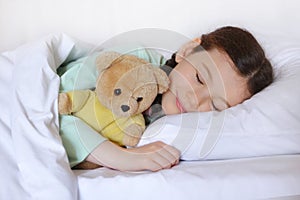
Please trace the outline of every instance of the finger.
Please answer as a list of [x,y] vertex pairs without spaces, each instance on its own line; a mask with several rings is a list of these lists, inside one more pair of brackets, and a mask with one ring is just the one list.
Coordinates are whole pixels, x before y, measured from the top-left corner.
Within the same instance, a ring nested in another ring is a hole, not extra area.
[[[159,150],[161,151],[157,151],[151,155],[151,159],[149,161],[149,159],[147,160],[149,163],[144,164],[149,167],[152,171],[156,171],[162,169],[167,169],[172,167],[174,162],[176,162],[176,161],[172,155],[164,149]],[[169,153],[169,157],[168,155]]]
[[159,171],[159,170],[163,169],[161,165],[157,162],[153,160],[152,161],[148,163],[147,162],[145,166],[145,170],[149,170],[155,172]]
[[172,161],[172,166],[176,165],[178,164],[180,159],[181,153],[179,150],[172,146],[167,145],[166,148],[166,149],[174,158],[173,163]]
[[190,54],[194,48],[198,46],[199,44],[200,46],[201,40],[200,38],[195,38],[195,39],[187,43],[181,47],[178,51],[176,55],[175,60],[177,63],[181,62],[184,58],[186,56]]
[[179,151],[172,147],[168,145],[165,145],[162,150],[158,152],[160,154],[161,158],[160,157],[161,163],[159,164],[161,164],[163,168],[169,168],[173,166],[177,163],[178,163],[179,159]]
[[165,150],[161,152],[164,152],[168,154],[170,154],[177,160],[179,160],[181,153],[179,150],[174,147],[170,145],[168,145],[160,141],[158,141],[154,143],[153,144],[158,147],[160,151],[163,150]]
[[201,39],[199,38],[195,38],[193,41],[197,43],[198,43],[199,46],[201,43]]
[[172,166],[168,167],[170,164],[169,165],[168,160],[161,156],[160,154],[156,153],[156,155],[153,154],[150,159],[149,157],[148,157],[144,159],[143,165],[145,170],[155,171],[159,171],[159,170],[167,168],[167,167],[169,168]]
[[160,166],[160,169],[168,169],[172,167],[172,163],[165,157],[161,155],[160,155],[156,157],[154,161],[155,162]]
[[[157,141],[150,144],[142,146],[137,148],[133,148],[133,155],[138,155],[143,157],[145,158],[141,160],[142,168],[146,170],[157,171],[163,169],[171,168],[173,166],[178,163],[179,159],[180,153],[177,149],[171,146],[159,141]],[[136,150],[140,150],[136,152],[135,153]]]
[[175,60],[177,63],[181,62],[184,58],[186,54],[186,52],[189,46],[192,41],[191,41],[187,43],[180,47],[180,48],[176,54]]
[[180,54],[179,56],[177,52],[175,59],[176,63],[180,63],[183,59],[183,58]]
[[177,160],[179,159],[181,154],[179,150],[172,146],[164,144],[163,148],[171,155]]
[[181,48],[176,54],[175,59],[176,62],[179,63],[184,59],[184,51],[186,50]]

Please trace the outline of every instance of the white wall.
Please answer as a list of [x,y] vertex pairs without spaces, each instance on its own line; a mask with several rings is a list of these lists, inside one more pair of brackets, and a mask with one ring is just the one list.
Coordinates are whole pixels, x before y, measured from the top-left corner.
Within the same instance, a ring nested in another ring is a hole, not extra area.
[[296,0],[224,0],[140,0],[60,0],[0,0],[0,52],[6,50],[12,49],[23,43],[51,33],[65,32],[70,35],[91,43],[99,43],[117,34],[139,28],[163,28],[178,32],[189,37],[193,37],[207,31],[219,26],[229,24],[238,25],[247,28],[252,31],[272,35],[283,35],[300,40],[300,1]]

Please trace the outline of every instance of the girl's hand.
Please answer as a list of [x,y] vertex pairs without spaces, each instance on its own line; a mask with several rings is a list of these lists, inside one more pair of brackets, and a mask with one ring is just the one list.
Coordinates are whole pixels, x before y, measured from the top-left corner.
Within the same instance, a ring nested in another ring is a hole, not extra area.
[[89,161],[104,166],[122,171],[139,171],[143,170],[158,171],[162,169],[167,169],[179,163],[180,152],[175,148],[162,142],[156,142],[152,143],[142,146],[128,149],[120,147],[109,141],[106,141],[101,144],[88,156],[87,161]]
[[185,44],[180,48],[176,54],[175,62],[176,61],[178,63],[182,61],[185,57],[191,53],[194,48],[201,44],[201,39],[199,38],[195,38],[195,39]]

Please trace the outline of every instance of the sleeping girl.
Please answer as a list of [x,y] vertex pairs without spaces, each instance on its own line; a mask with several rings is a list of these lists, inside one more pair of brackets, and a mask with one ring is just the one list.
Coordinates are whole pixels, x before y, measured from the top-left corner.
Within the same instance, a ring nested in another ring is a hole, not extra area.
[[[185,45],[175,54],[166,63],[162,68],[168,75],[170,80],[170,87],[168,91],[163,94],[158,96],[150,108],[143,114],[148,124],[163,116],[191,112],[221,111],[241,103],[266,87],[273,81],[273,72],[272,67],[262,48],[254,37],[248,31],[235,27],[222,27],[210,33],[201,36]],[[65,127],[66,132],[61,132],[62,138],[67,150],[71,166],[74,166],[83,161],[88,161],[103,166],[123,171],[136,171],[145,170],[156,171],[169,168],[179,163],[180,155],[180,151],[174,147],[159,141],[133,148],[123,148],[107,140],[100,135],[86,134],[92,137],[87,136],[74,139],[74,135],[68,134],[67,132],[77,131],[73,124],[66,124],[62,121],[61,126]],[[83,149],[80,153],[70,155],[71,149]],[[85,127],[88,133],[90,128]],[[90,143],[93,143],[90,148],[88,147]],[[85,126],[82,122],[80,126]]]

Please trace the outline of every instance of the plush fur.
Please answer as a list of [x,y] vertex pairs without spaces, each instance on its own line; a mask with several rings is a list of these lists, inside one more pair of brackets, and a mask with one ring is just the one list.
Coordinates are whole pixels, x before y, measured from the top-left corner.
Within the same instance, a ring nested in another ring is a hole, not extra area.
[[[168,88],[169,84],[169,80],[166,74],[160,69],[152,65],[144,60],[132,55],[124,55],[114,52],[107,52],[100,54],[96,61],[97,68],[99,72],[99,76],[96,84],[95,97],[91,100],[87,100],[91,95],[87,95],[87,97],[81,97],[87,92],[83,91],[78,95],[63,93],[59,94],[59,114],[72,114],[79,117],[90,125],[100,133],[112,141],[125,146],[135,146],[139,141],[145,127],[144,118],[142,122],[139,120],[142,115],[141,113],[150,107],[158,93],[164,93]],[[105,127],[99,123],[93,126],[93,121],[99,122],[104,121],[104,123],[118,127],[117,132],[110,133],[111,127]],[[104,109],[100,111],[94,110],[96,104],[102,104],[96,108]],[[101,116],[103,113],[108,113],[109,116]],[[87,104],[92,101],[99,101],[99,102]],[[92,119],[95,115],[98,119]],[[126,123],[122,123],[125,119]],[[85,113],[84,115],[80,113]]]

